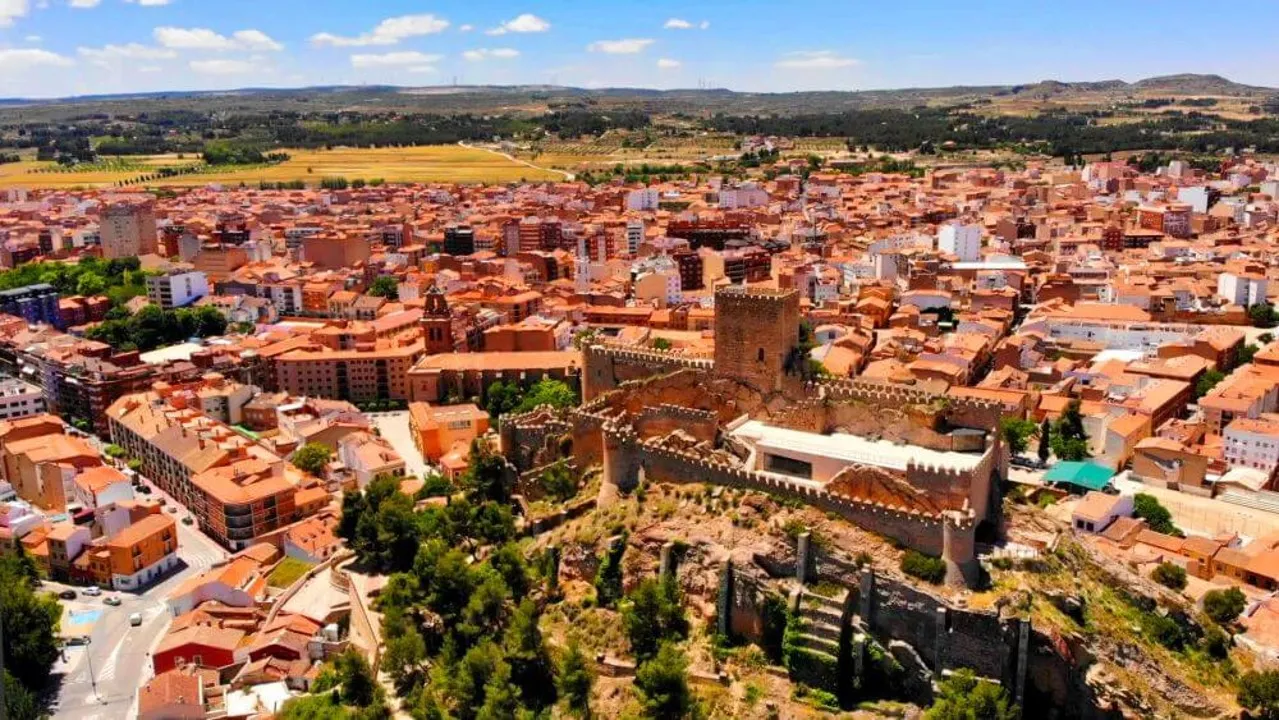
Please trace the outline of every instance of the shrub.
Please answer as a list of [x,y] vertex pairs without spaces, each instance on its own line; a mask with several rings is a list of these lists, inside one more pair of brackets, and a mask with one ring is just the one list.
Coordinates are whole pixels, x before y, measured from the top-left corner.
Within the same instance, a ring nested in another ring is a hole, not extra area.
[[1157,582],[1171,589],[1179,591],[1185,589],[1187,582],[1187,575],[1185,569],[1168,562],[1162,562],[1151,572],[1151,578]]
[[1247,602],[1246,597],[1236,586],[1226,589],[1213,590],[1206,593],[1203,598],[1203,608],[1205,613],[1216,622],[1226,624],[1234,622],[1244,610]]
[[937,557],[929,556],[914,550],[907,550],[902,558],[900,569],[906,574],[933,584],[939,584],[945,579],[946,569],[944,561]]

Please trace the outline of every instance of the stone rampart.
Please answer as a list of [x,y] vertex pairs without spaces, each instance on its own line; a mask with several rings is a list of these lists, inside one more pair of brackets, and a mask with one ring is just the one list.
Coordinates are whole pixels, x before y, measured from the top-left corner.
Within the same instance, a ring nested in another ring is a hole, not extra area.
[[625,382],[682,369],[710,371],[715,363],[709,356],[690,354],[680,351],[669,351],[602,344],[593,344],[584,349],[583,399],[588,402],[618,387]]

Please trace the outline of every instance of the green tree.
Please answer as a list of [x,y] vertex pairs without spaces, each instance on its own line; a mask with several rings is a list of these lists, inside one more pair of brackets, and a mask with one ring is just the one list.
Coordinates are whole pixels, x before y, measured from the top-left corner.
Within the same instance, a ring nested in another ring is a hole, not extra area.
[[1279,320],[1279,316],[1274,307],[1267,303],[1253,305],[1248,308],[1248,316],[1254,327],[1269,329],[1275,327],[1277,320]]
[[945,562],[941,558],[930,556],[910,549],[905,552],[900,562],[900,569],[906,574],[933,584],[939,584],[945,579],[946,569]]
[[91,272],[87,272],[81,274],[77,282],[76,291],[77,295],[92,296],[98,295],[106,291],[108,286],[107,282],[103,277]]
[[1026,451],[1029,446],[1029,438],[1036,432],[1036,426],[1033,421],[1012,417],[1003,417],[1000,421],[1001,436],[1008,446],[1011,452],[1018,455]]
[[663,644],[653,657],[639,666],[635,677],[634,686],[640,695],[645,716],[657,720],[675,720],[693,715],[696,710],[696,701],[689,686],[687,672],[688,660],[676,644],[667,642]]
[[576,495],[578,487],[578,481],[566,461],[562,460],[553,464],[544,470],[540,478],[542,490],[550,497],[556,501],[561,502],[567,501]]
[[477,437],[471,444],[470,464],[462,476],[462,485],[467,491],[467,495],[471,502],[478,503],[489,501],[505,504],[510,502],[512,489],[509,480],[506,460],[492,448],[489,441]]
[[525,395],[517,408],[515,412],[526,412],[534,409],[542,405],[548,405],[554,408],[561,409],[573,407],[578,404],[577,394],[564,382],[557,380],[546,378],[533,385]]
[[57,634],[61,616],[61,606],[51,594],[34,592],[33,566],[25,556],[10,555],[0,559],[0,625],[3,629],[4,668],[23,686],[33,691],[43,687],[49,679],[49,670],[59,654]]
[[424,673],[427,656],[427,650],[424,638],[413,625],[409,624],[397,636],[386,638],[383,658],[383,667],[390,675],[401,695],[407,694],[410,689],[421,685],[425,678]]
[[1204,373],[1197,382],[1195,388],[1195,394],[1196,398],[1201,398],[1205,396],[1219,383],[1225,379],[1225,374],[1214,368]]
[[[1239,352],[1236,359],[1236,366],[1244,365],[1252,362],[1255,356],[1259,352],[1260,348],[1257,344],[1248,343]],[[1269,341],[1261,340],[1268,333],[1258,338],[1264,343]]]
[[654,339],[651,344],[652,348],[656,350],[663,351],[670,350],[673,346],[669,339],[659,337]]
[[226,335],[228,323],[225,315],[215,307],[210,305],[195,308],[194,315],[196,322],[196,334],[203,338]]
[[1182,532],[1172,521],[1171,513],[1152,495],[1145,493],[1139,493],[1134,496],[1134,516],[1145,521],[1152,530],[1165,534],[1177,536],[1182,536]]
[[512,683],[512,671],[509,663],[500,663],[495,667],[492,675],[484,687],[484,702],[475,715],[476,720],[511,720],[517,717],[521,708],[519,691]]
[[1006,690],[995,684],[977,678],[971,670],[962,669],[941,682],[934,704],[925,714],[926,720],[1016,720],[1020,715],[1018,708],[1011,700]]
[[1262,720],[1279,720],[1279,671],[1273,670],[1247,672],[1239,681],[1237,695],[1239,705],[1249,711],[1252,717]]
[[385,298],[390,301],[398,300],[398,282],[395,277],[387,275],[379,275],[370,285],[366,293],[367,295]]
[[1070,461],[1076,461],[1083,460],[1091,456],[1088,447],[1088,437],[1083,425],[1083,421],[1080,406],[1080,401],[1072,400],[1054,426],[1052,436],[1052,448],[1055,455],[1060,459]]
[[484,703],[490,680],[495,677],[509,677],[510,670],[499,647],[487,638],[471,648],[452,669],[439,665],[439,685],[446,687],[453,701],[456,715],[461,720],[473,720]]
[[1046,417],[1039,426],[1037,455],[1041,462],[1047,462],[1051,453],[1051,424]]
[[1168,562],[1161,562],[1151,573],[1151,578],[1157,582],[1171,589],[1179,591],[1185,589],[1187,582],[1187,575],[1184,568]]
[[319,443],[306,443],[293,454],[291,461],[294,466],[306,472],[316,476],[321,476],[332,457],[332,450],[326,445]]
[[340,698],[334,693],[328,692],[323,694],[307,695],[293,698],[285,702],[275,717],[279,720],[355,720],[353,713],[341,703]]
[[641,661],[649,659],[656,653],[663,642],[681,640],[687,635],[688,625],[682,602],[682,595],[676,580],[669,576],[660,580],[649,578],[640,582],[627,597],[628,602],[622,608],[623,627],[635,656]]
[[531,599],[525,599],[513,613],[504,638],[504,648],[507,660],[511,668],[511,680],[519,690],[519,695],[525,705],[535,710],[540,710],[554,704],[557,699],[553,664],[538,625],[540,616],[537,606]]
[[571,639],[561,658],[557,682],[560,695],[565,698],[569,711],[582,718],[591,717],[590,701],[595,678],[590,662],[575,639]]
[[612,607],[622,596],[622,559],[628,542],[624,532],[614,546],[606,552],[597,572],[594,584],[596,593],[596,603],[602,607]]
[[6,670],[3,674],[4,692],[4,699],[8,720],[37,720],[43,716],[34,694]]
[[491,417],[495,420],[515,410],[522,403],[523,395],[517,383],[513,382],[497,381],[490,386],[485,394],[485,409]]
[[1247,601],[1246,597],[1239,588],[1233,586],[1227,589],[1217,589],[1208,591],[1202,599],[1204,612],[1212,619],[1220,624],[1227,625],[1235,622],[1247,606]]
[[377,700],[378,686],[368,663],[360,652],[352,648],[339,655],[335,662],[338,679],[340,684],[342,701],[346,704],[362,708],[372,706]]

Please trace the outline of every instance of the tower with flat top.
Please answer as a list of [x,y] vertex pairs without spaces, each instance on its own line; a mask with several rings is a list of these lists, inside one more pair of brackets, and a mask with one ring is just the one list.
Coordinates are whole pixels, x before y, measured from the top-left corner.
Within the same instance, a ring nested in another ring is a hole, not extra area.
[[799,292],[793,289],[781,290],[732,285],[717,290],[715,297],[715,374],[741,382],[765,393],[781,390],[786,376],[795,362],[804,360],[797,357],[800,328]]

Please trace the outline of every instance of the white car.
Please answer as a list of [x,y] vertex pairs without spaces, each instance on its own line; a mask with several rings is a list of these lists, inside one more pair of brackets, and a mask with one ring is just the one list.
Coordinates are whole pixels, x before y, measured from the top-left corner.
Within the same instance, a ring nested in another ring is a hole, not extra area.
[[129,616],[129,621],[131,626],[136,627],[142,625],[143,619],[141,613],[134,613]]
[[90,586],[83,589],[82,592],[84,595],[92,597],[100,596],[102,594],[102,590],[96,586]]

